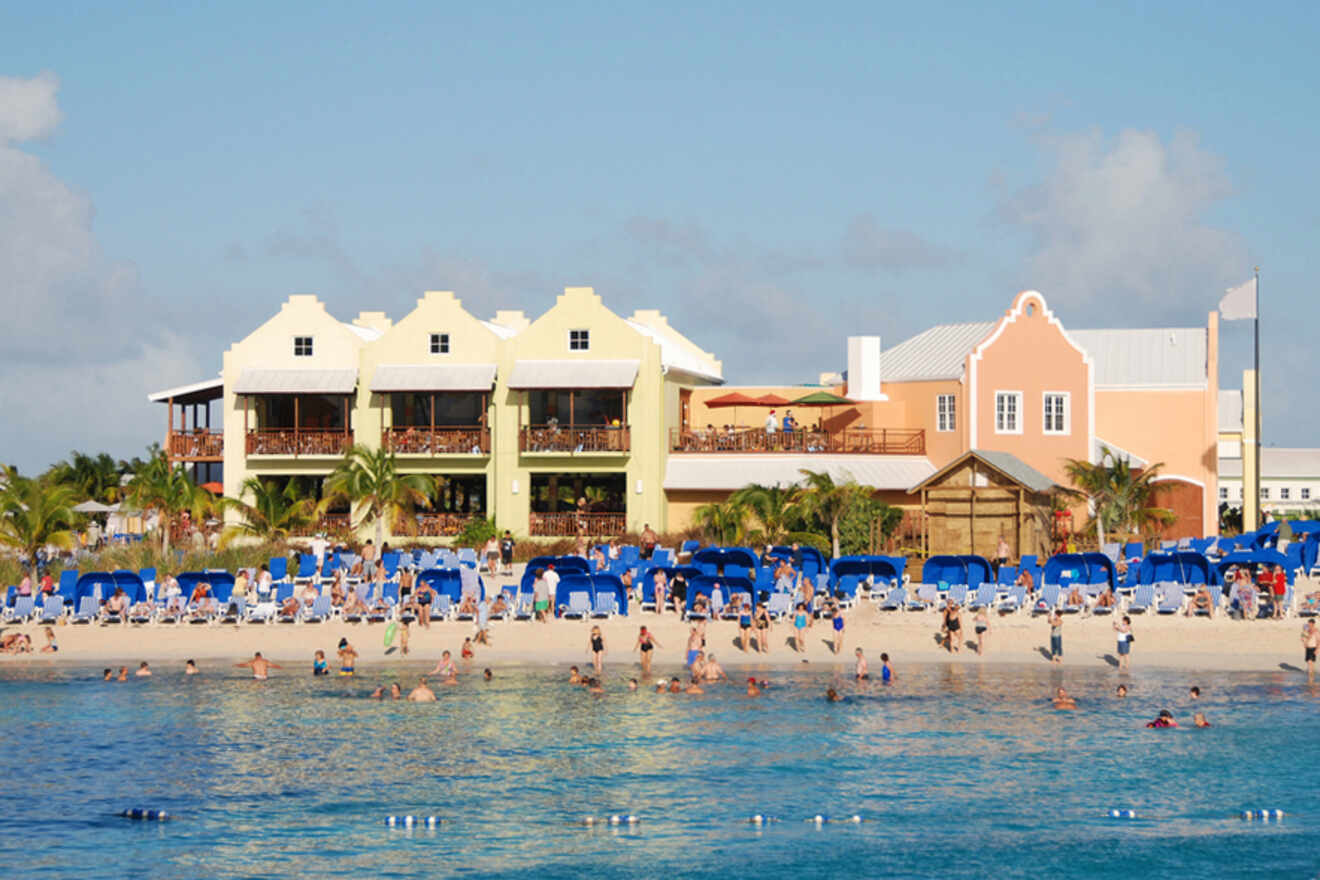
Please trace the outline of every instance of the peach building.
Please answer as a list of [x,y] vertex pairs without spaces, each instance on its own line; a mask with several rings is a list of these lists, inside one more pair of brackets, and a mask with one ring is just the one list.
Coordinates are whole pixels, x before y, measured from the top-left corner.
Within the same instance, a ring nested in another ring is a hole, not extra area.
[[[792,484],[805,467],[875,486],[883,500],[917,511],[923,498],[913,489],[973,450],[1004,465],[998,475],[1032,474],[1020,487],[1030,492],[1040,476],[1065,486],[1067,459],[1099,460],[1104,448],[1140,467],[1159,462],[1163,502],[1179,517],[1170,534],[1196,537],[1217,531],[1217,403],[1218,315],[1212,311],[1204,328],[1069,330],[1036,291],[1026,291],[995,321],[936,326],[885,350],[877,337],[850,338],[847,375],[824,375],[819,386],[727,386],[692,389],[681,401],[679,426],[674,430],[665,481],[671,530],[689,524],[692,510],[750,482]],[[816,390],[847,398],[833,405],[785,405]],[[783,432],[784,417],[794,420],[799,430]],[[727,406],[732,394],[753,402]]]

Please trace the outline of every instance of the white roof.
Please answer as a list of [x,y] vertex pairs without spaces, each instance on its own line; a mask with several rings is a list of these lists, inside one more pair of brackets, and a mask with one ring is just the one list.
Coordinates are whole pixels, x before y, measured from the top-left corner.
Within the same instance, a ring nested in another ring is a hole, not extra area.
[[802,482],[802,469],[828,473],[836,482],[850,479],[877,489],[906,490],[934,473],[935,469],[928,459],[920,456],[834,455],[784,455],[767,453],[756,455],[724,455],[674,454],[669,456],[664,483],[665,490],[735,490],[751,484],[790,486]]
[[1140,456],[1133,453],[1114,443],[1095,436],[1093,446],[1093,454],[1095,462],[1102,462],[1103,448],[1107,448],[1115,459],[1127,461],[1130,467],[1137,468],[1145,468],[1150,463]]
[[377,340],[382,335],[382,331],[373,328],[365,327],[346,322],[341,322],[342,326],[353,333],[366,342],[371,342]]
[[370,390],[374,392],[417,391],[489,391],[493,387],[496,370],[496,364],[382,364],[377,366],[371,382]]
[[881,352],[881,382],[893,382],[954,379],[962,377],[967,355],[993,330],[996,321],[938,325]]
[[719,382],[723,381],[722,370],[719,362],[703,353],[698,354],[690,344],[671,329],[653,327],[630,318],[625,320],[630,327],[658,344],[661,349],[661,363],[667,369],[677,369],[696,376]]
[[[1320,448],[1290,448],[1264,447],[1261,451],[1261,469],[1263,478],[1284,478],[1291,477],[1320,479]],[[1222,458],[1218,462],[1220,477],[1242,478],[1242,458]]]
[[223,387],[223,380],[220,376],[191,384],[163,390],[148,395],[148,401],[153,402],[165,402],[172,398],[177,398],[199,393],[211,391],[221,391]]
[[1207,380],[1207,341],[1205,328],[1154,328],[1146,329],[1069,330],[1071,337],[1091,355],[1094,363],[1096,387],[1205,387]]
[[636,360],[522,360],[516,361],[508,382],[509,389],[579,388],[631,388],[635,383],[641,362]]
[[1222,432],[1239,432],[1243,430],[1243,408],[1242,391],[1234,389],[1220,389],[1218,393],[1218,430]]
[[486,320],[481,320],[481,323],[490,331],[503,339],[507,339],[516,335],[517,331],[512,328]]
[[278,394],[301,393],[351,394],[357,385],[357,369],[262,369],[244,368],[234,386],[235,394]]

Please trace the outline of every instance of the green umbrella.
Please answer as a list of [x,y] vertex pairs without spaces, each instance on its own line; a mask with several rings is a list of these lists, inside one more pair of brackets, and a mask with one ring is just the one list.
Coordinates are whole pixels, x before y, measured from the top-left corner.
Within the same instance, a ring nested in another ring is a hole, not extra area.
[[851,405],[856,402],[826,391],[816,391],[790,402],[790,405],[805,406],[822,406]]

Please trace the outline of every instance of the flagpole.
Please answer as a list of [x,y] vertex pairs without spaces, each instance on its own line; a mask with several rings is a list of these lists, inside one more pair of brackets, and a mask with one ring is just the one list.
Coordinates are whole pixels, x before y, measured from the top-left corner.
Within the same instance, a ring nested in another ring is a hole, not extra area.
[[1264,513],[1261,503],[1262,445],[1261,433],[1263,424],[1262,411],[1260,367],[1260,308],[1259,285],[1259,269],[1257,265],[1254,269],[1255,316],[1254,323],[1254,365],[1255,387],[1255,420],[1256,464],[1254,478],[1254,490],[1258,514],[1256,526],[1258,528],[1264,524]]

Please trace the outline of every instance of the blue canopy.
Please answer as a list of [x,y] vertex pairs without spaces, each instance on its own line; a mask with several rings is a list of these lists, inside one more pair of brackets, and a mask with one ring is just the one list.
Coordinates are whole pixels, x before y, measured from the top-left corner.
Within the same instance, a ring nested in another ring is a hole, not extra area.
[[552,564],[556,571],[562,575],[568,572],[576,572],[589,573],[589,566],[587,560],[577,556],[536,556],[527,563],[527,570],[534,570],[538,568],[545,568]]
[[1063,586],[1075,583],[1089,583],[1089,573],[1087,561],[1082,554],[1074,553],[1062,553],[1051,557],[1047,559],[1043,568],[1042,585],[1051,584]]
[[1117,574],[1114,562],[1107,554],[1096,552],[1088,552],[1081,554],[1087,565],[1088,575],[1087,584],[1107,584],[1112,588],[1117,586]]
[[198,583],[202,581],[211,585],[211,596],[220,602],[228,602],[232,596],[235,580],[234,575],[222,570],[207,570],[199,572],[188,572],[180,573],[177,578],[183,597],[188,599]]
[[116,585],[114,575],[108,572],[91,572],[81,575],[77,580],[74,591],[75,605],[80,603],[83,597],[95,595],[95,588],[100,586],[100,598],[104,600],[109,598],[114,592]]
[[1232,566],[1256,568],[1261,565],[1272,567],[1276,565],[1282,566],[1286,573],[1288,583],[1293,584],[1295,580],[1295,571],[1289,568],[1287,558],[1282,554],[1274,550],[1264,549],[1251,551],[1236,551],[1227,555],[1220,560],[1216,568],[1217,582],[1221,582],[1226,571]]
[[878,581],[902,581],[906,563],[905,557],[856,555],[840,557],[832,561],[829,568],[831,583],[835,585],[842,576],[853,575],[860,577],[873,577]]
[[461,602],[462,592],[462,577],[458,569],[446,568],[432,568],[421,571],[417,577],[417,582],[426,584],[435,590],[437,594],[448,596],[453,603]]
[[965,582],[970,590],[974,590],[984,583],[994,583],[995,579],[991,563],[985,557],[974,555],[959,555],[959,559],[964,561],[967,571],[967,578]]
[[701,570],[694,566],[688,565],[681,566],[656,566],[648,568],[645,572],[638,575],[634,585],[640,584],[642,599],[649,604],[655,600],[655,572],[664,572],[667,582],[672,581],[676,575],[681,574],[686,581],[690,582],[696,578],[703,576]]
[[[803,573],[813,575],[826,572],[827,568],[825,557],[817,547],[800,543],[799,549],[802,559],[802,565]],[[784,545],[777,545],[771,548],[771,554],[779,558],[791,559],[792,553],[792,547]]]
[[556,588],[554,604],[557,613],[558,609],[569,604],[569,594],[577,592],[588,593],[589,603],[594,606],[595,598],[595,587],[591,576],[586,574],[574,572],[562,575]]
[[1172,583],[1195,585],[1218,583],[1217,573],[1204,556],[1194,551],[1152,552],[1140,563],[1139,584]]
[[717,547],[710,547],[695,552],[690,562],[707,574],[715,575],[720,568],[727,568],[733,566],[739,567],[751,572],[755,572],[759,561],[757,556],[751,549],[740,547],[723,548]]
[[696,597],[703,594],[709,599],[714,588],[718,586],[722,591],[726,604],[733,594],[739,592],[746,594],[746,601],[754,601],[754,587],[750,579],[738,577],[716,577],[704,574],[690,580],[687,592],[686,607],[689,612],[693,609]]
[[593,588],[593,606],[597,596],[611,593],[615,595],[620,614],[627,615],[629,597],[628,592],[619,577],[611,574],[599,574],[590,576]]
[[934,584],[943,583],[950,584],[968,584],[968,568],[965,556],[937,555],[927,559],[923,567],[921,578],[924,584]]

